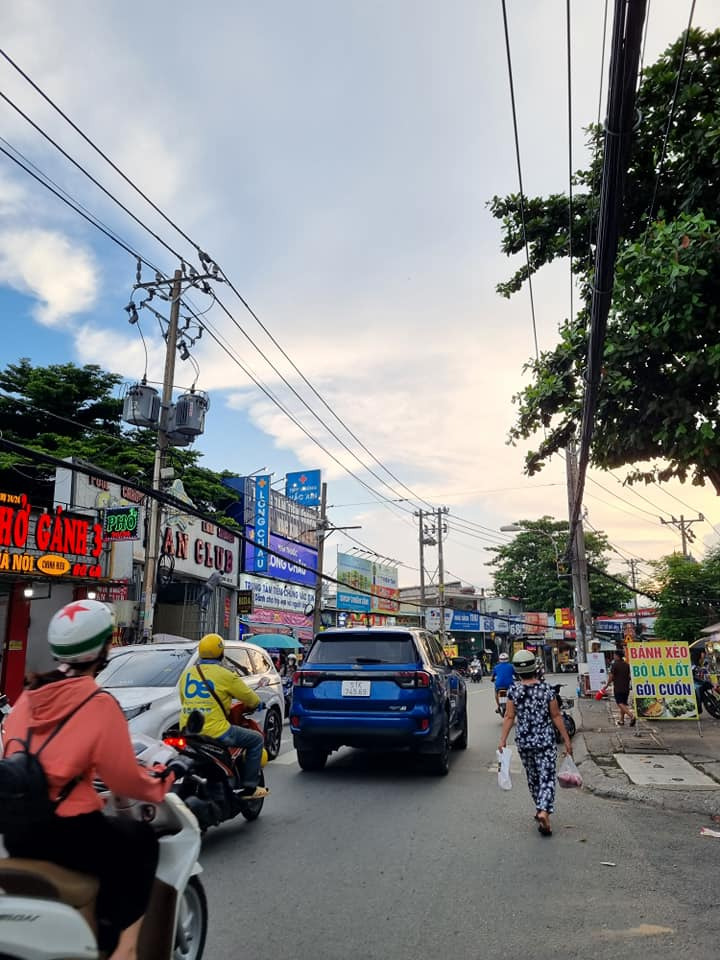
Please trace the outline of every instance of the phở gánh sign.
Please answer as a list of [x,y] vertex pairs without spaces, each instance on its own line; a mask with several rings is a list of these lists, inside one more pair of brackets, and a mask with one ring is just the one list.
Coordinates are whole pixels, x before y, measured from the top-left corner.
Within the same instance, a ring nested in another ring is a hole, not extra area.
[[107,541],[128,540],[139,540],[139,508],[135,506],[114,506],[105,509],[103,515],[103,539]]
[[689,648],[687,644],[662,641],[642,642],[630,642],[626,644],[627,660],[629,666],[637,715],[651,720],[676,720],[697,718],[697,704],[692,674]]
[[103,550],[103,527],[89,518],[68,515],[60,506],[53,512],[33,513],[25,494],[1,493],[0,498],[0,572],[98,579],[103,577],[103,568],[100,560]]

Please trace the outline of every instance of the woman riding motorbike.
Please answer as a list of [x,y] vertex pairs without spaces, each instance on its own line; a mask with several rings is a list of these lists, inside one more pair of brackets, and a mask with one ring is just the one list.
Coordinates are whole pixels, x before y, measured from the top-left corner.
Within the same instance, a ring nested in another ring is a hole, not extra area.
[[94,679],[106,662],[113,630],[113,615],[104,603],[87,599],[67,604],[53,616],[48,629],[49,647],[60,667],[49,673],[35,676],[29,688],[19,698],[4,726],[5,756],[24,748],[22,741],[29,741],[28,749],[37,755],[46,776],[51,800],[59,801],[50,824],[10,830],[3,837],[9,856],[50,861],[64,867],[96,876],[99,880],[97,914],[99,947],[114,960],[135,960],[141,923],[149,901],[158,859],[158,842],[148,824],[106,816],[101,811],[104,803],[92,785],[97,776],[115,793],[153,803],[160,803],[175,779],[169,770],[163,780],[137,765],[124,714],[112,696],[99,688]]

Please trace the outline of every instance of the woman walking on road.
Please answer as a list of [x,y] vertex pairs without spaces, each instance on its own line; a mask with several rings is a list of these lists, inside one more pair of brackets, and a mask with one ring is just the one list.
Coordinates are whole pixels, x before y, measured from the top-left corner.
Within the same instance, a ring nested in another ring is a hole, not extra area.
[[554,690],[537,677],[538,666],[535,656],[526,649],[516,652],[512,662],[518,679],[509,690],[507,708],[498,749],[504,749],[513,724],[517,721],[515,742],[526,773],[529,789],[535,803],[539,832],[544,836],[551,836],[550,814],[554,813],[554,805],[556,781],[556,745],[554,727],[561,733],[567,755],[572,755],[572,745],[558,706]]

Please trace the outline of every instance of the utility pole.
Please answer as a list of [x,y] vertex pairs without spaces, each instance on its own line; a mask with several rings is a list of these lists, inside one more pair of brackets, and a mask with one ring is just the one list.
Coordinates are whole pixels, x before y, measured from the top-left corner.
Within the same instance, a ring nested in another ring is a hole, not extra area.
[[[177,344],[178,324],[182,291],[183,272],[179,269],[174,272],[172,287],[170,315],[166,341],[166,350],[161,408],[158,428],[154,463],[152,487],[154,491],[159,491],[166,452],[169,445],[167,434],[168,418],[172,400]],[[141,616],[143,642],[151,641],[154,616],[157,564],[160,551],[160,524],[161,504],[153,497],[150,504],[150,512],[145,557],[143,595],[143,606]]]
[[425,534],[423,523],[423,510],[420,509],[413,514],[418,517],[419,529],[419,552],[420,574],[420,595],[421,603],[424,607],[426,599],[425,586],[425,573],[424,556]]
[[322,624],[321,616],[322,606],[322,590],[323,582],[322,577],[324,558],[324,545],[326,537],[327,523],[326,511],[327,501],[327,483],[323,482],[321,488],[320,516],[318,526],[319,537],[318,542],[317,575],[315,590],[313,617],[313,636],[319,632]]
[[[582,516],[581,510],[577,523],[573,540],[569,545],[571,553],[571,561],[578,669],[578,678],[582,689],[580,676],[586,672],[588,640],[592,638],[592,614]],[[571,527],[574,507],[575,492],[577,485],[577,460],[574,442],[570,442],[566,449],[566,465],[569,512]]]
[[705,518],[703,514],[699,514],[697,518],[693,518],[685,519],[683,514],[678,520],[673,516],[669,521],[660,516],[660,520],[663,525],[669,525],[674,526],[680,531],[682,544],[682,553],[685,558],[689,558],[688,546],[688,542],[693,542],[695,539],[695,535],[690,528],[695,522],[703,522]]
[[635,637],[639,639],[640,631],[637,586],[636,571],[638,560],[633,558],[626,561],[630,569],[631,577],[631,581],[633,589],[633,595],[635,615]]
[[443,534],[447,528],[443,520],[443,515],[449,512],[449,507],[439,507],[437,511],[438,565],[438,586],[440,613],[440,635],[441,643],[445,644],[445,595],[444,572],[443,539]]

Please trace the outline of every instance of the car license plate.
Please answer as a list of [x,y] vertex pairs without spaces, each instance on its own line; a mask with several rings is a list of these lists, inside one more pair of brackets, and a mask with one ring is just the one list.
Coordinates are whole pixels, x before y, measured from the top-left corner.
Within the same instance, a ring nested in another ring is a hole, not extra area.
[[371,681],[347,680],[349,681],[342,681],[342,685],[341,692],[343,697],[363,697],[370,696],[371,690]]

